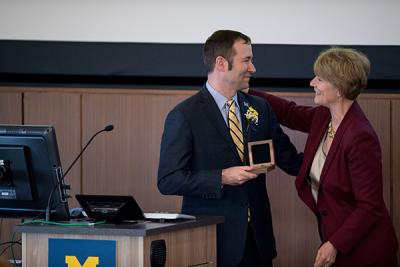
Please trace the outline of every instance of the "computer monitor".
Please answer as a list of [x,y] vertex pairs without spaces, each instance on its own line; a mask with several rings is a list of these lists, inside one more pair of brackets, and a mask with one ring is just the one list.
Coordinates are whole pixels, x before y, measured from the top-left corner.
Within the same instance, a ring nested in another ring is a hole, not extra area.
[[[0,217],[23,218],[45,218],[47,208],[49,208],[51,218],[57,220],[69,219],[69,211],[66,191],[67,187],[64,183],[55,130],[52,126],[28,125],[0,125]],[[53,190],[53,193],[50,200],[50,195]]]

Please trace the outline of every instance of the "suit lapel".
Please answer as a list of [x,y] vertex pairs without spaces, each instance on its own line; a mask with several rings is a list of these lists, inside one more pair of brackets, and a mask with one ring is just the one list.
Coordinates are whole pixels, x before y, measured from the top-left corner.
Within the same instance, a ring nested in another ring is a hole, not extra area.
[[241,119],[243,138],[244,138],[245,150],[246,155],[247,153],[246,154],[247,148],[247,144],[249,140],[250,129],[249,129],[246,117],[244,115],[248,107],[245,106],[245,103],[249,104],[247,105],[251,105],[251,104],[248,100],[243,93],[239,92],[236,94],[238,95],[238,99],[240,110]]
[[240,158],[235,145],[230,135],[229,130],[226,124],[224,119],[221,115],[221,111],[219,109],[212,96],[206,88],[202,88],[200,96],[200,103],[201,109],[211,123],[217,130],[217,131],[222,137],[230,146],[233,152],[237,157],[240,161]]

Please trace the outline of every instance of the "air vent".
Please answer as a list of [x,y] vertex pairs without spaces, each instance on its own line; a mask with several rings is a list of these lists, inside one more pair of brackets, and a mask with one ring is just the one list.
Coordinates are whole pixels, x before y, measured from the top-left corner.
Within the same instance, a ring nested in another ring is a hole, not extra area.
[[164,267],[166,262],[166,247],[165,240],[155,240],[151,242],[150,253],[150,257],[151,267]]

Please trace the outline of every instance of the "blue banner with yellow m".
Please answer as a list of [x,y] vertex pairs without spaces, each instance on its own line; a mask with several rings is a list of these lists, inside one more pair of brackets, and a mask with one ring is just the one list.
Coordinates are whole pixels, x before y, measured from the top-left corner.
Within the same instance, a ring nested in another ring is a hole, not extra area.
[[116,267],[116,240],[95,240],[73,239],[60,239],[50,238],[48,241],[49,254],[48,252],[48,266],[51,267]]

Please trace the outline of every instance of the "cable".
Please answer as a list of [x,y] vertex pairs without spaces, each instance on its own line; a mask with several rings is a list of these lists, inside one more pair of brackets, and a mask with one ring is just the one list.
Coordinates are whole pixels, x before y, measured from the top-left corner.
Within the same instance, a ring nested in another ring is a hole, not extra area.
[[0,257],[1,256],[12,246],[16,244],[21,245],[22,245],[21,242],[17,241],[11,241],[2,243],[4,246],[6,243],[10,244],[4,248],[0,253]]
[[0,257],[1,256],[12,246],[10,245],[6,246],[0,253]]
[[[10,245],[10,250],[13,261],[13,265],[17,266],[16,264],[16,260],[13,247],[14,245],[14,243],[12,243]],[[13,232],[12,238],[11,241],[13,242],[15,237],[16,232]]]
[[7,245],[13,244],[17,244],[22,245],[21,240],[22,239],[15,241],[8,241],[1,243],[0,242],[0,246],[3,246],[9,244]]

